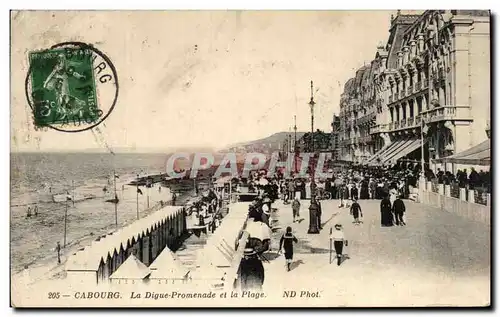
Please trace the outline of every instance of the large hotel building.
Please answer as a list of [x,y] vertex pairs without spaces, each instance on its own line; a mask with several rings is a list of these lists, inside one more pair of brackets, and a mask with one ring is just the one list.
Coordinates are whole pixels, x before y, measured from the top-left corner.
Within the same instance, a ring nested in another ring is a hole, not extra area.
[[490,106],[490,20],[488,11],[460,10],[430,10],[417,15],[398,13],[392,17],[387,43],[376,48],[375,56],[371,63],[360,68],[345,84],[340,103],[340,125],[334,134],[337,139],[335,153],[339,159],[357,163],[378,165],[395,163],[399,160],[421,161],[423,139],[424,157],[427,162],[461,152],[489,138],[484,130],[489,130]]

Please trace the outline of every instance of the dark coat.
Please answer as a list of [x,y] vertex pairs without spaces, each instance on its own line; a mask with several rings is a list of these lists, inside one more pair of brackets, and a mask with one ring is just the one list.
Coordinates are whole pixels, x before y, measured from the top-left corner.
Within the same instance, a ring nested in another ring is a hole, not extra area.
[[380,204],[381,218],[381,225],[384,226],[392,226],[393,224],[392,208],[390,200],[387,197],[383,199],[382,200]]
[[293,242],[297,243],[298,239],[292,234],[285,233],[281,238],[280,241],[280,249],[283,247],[285,254],[285,258],[288,259],[292,259],[293,257]]
[[401,213],[401,214],[405,212],[405,206],[404,202],[400,199],[399,198],[395,200],[393,204],[393,212],[396,213]]

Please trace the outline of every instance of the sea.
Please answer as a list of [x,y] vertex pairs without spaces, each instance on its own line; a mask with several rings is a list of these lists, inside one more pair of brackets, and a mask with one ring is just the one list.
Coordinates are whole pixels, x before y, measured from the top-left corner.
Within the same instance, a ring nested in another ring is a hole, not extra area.
[[[168,188],[143,189],[143,194],[138,196],[136,187],[127,184],[138,175],[143,176],[150,174],[164,173],[168,155],[163,153],[124,153],[120,154],[98,153],[11,153],[10,177],[10,232],[11,272],[15,273],[36,263],[42,259],[55,256],[55,248],[58,240],[62,246],[66,235],[66,245],[70,246],[90,236],[101,234],[116,227],[115,223],[118,219],[119,227],[137,218],[137,204],[141,213],[146,211],[161,201],[169,201],[170,193]],[[114,197],[115,180],[119,200],[116,214],[114,204],[105,201]],[[32,217],[27,216],[28,206],[32,210]],[[74,199],[69,202],[64,198],[68,195]],[[38,216],[33,214],[36,205]]]

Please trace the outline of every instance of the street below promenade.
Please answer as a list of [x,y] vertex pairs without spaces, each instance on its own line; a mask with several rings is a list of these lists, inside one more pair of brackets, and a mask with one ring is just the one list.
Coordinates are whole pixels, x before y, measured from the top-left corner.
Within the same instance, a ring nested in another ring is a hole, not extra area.
[[[311,305],[330,306],[480,306],[487,305],[490,301],[490,227],[481,223],[473,222],[451,213],[409,201],[405,201],[407,211],[405,215],[407,226],[380,227],[380,200],[361,200],[360,204],[364,215],[362,225],[355,226],[347,208],[338,208],[338,200],[322,201],[322,217],[323,229],[320,234],[307,234],[309,223],[309,201],[301,201],[301,217],[305,220],[293,224],[291,206],[278,201],[272,206],[278,209],[275,215],[279,229],[273,234],[272,249],[266,256],[271,262],[264,262],[265,274],[264,291],[269,294],[297,291],[297,297],[291,298],[284,296],[282,304],[303,306],[305,302]],[[329,230],[337,223],[342,224],[348,244],[344,251],[348,258],[338,267],[335,261],[329,265]],[[291,226],[299,242],[295,245],[293,269],[286,273],[284,256],[277,256],[276,252],[279,246],[279,238],[287,226]],[[299,298],[301,290],[303,297]]]

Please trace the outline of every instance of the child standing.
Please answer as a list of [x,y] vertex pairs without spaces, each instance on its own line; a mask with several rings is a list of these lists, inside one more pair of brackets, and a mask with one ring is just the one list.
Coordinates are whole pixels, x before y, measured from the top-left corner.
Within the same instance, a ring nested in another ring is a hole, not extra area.
[[342,259],[342,253],[344,242],[347,246],[347,240],[345,240],[344,232],[343,232],[341,224],[336,224],[335,226],[335,230],[333,230],[329,238],[333,240],[334,248],[336,252],[337,261],[337,265],[340,266]]
[[356,199],[353,199],[353,202],[350,208],[350,213],[354,218],[354,224],[359,225],[360,223],[359,216],[363,217],[362,211],[360,206]]
[[293,260],[293,242],[297,243],[298,239],[294,236],[292,232],[292,229],[289,225],[286,229],[286,233],[281,237],[279,251],[281,252],[282,248],[284,248],[287,267],[287,271],[290,271],[291,267],[291,264]]

